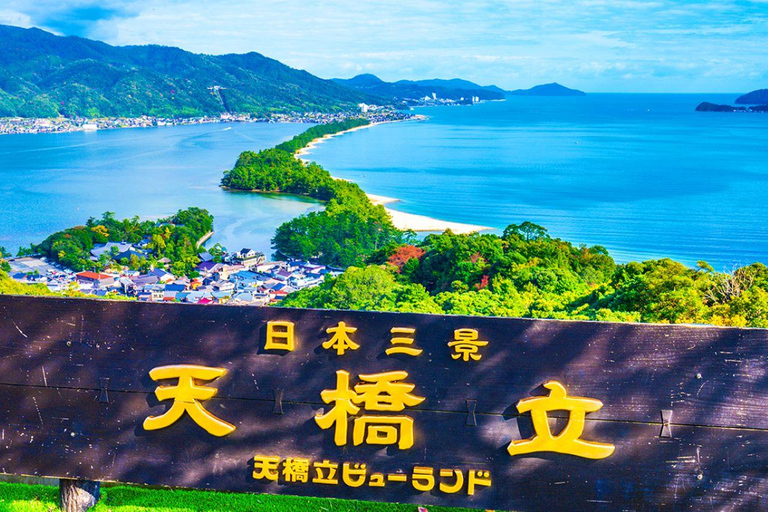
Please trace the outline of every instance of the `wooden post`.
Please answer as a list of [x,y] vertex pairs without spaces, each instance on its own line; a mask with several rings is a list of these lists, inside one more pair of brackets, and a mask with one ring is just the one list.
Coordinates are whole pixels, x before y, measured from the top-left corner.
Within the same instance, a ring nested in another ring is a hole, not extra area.
[[59,479],[60,505],[63,512],[84,512],[96,505],[100,498],[100,482],[86,480],[66,479]]

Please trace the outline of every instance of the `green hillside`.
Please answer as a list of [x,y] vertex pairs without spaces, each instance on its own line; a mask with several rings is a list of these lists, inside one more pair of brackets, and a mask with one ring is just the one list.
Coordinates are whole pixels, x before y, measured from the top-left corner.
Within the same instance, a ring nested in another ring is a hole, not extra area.
[[75,37],[62,37],[40,30],[0,25],[0,116],[43,117],[67,116],[106,117],[151,115],[172,117],[197,116],[228,112],[262,114],[276,112],[335,111],[353,107],[360,102],[376,103],[376,99],[365,93],[347,88],[253,52],[241,55],[232,54],[216,56],[190,53],[178,48],[151,45],[115,47],[101,42]]

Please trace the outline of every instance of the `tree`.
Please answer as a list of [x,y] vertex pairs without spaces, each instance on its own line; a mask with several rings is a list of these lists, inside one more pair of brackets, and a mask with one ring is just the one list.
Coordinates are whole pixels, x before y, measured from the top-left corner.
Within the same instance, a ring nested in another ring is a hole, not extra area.
[[531,241],[549,238],[546,228],[528,221],[526,221],[521,224],[511,224],[503,231],[503,238],[519,237],[526,241]]
[[10,264],[6,260],[6,258],[10,257],[10,253],[2,246],[0,246],[0,270],[7,272],[10,272],[11,270]]
[[387,260],[388,263],[397,269],[397,272],[401,272],[404,266],[412,259],[418,260],[427,252],[423,249],[410,244],[406,244],[398,247]]
[[439,308],[423,287],[416,285],[404,285],[397,282],[391,272],[379,266],[368,266],[364,268],[351,267],[339,277],[330,280],[315,288],[305,289],[289,295],[280,304],[285,307],[302,307],[358,310],[440,312]]

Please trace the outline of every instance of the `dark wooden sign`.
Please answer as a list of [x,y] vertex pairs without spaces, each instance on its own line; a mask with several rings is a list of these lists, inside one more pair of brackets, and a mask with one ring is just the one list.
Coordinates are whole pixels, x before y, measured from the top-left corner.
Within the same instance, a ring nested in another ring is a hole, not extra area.
[[0,296],[0,472],[248,492],[260,492],[520,510],[544,510],[768,509],[768,334],[767,330],[245,307],[209,306]]

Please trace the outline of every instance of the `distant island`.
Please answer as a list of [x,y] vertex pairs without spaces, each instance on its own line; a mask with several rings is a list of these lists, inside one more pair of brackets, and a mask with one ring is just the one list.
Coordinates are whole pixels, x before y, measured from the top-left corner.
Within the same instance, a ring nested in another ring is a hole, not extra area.
[[761,105],[768,105],[768,89],[759,89],[761,90],[756,90],[743,95],[737,98],[735,102],[738,104]]
[[472,97],[478,100],[500,100],[504,98],[505,91],[495,86],[483,86],[464,80],[458,79],[446,80],[438,79],[414,81],[410,80],[402,80],[395,82],[387,82],[372,74],[363,74],[347,79],[334,78],[333,82],[347,88],[391,101],[413,104],[422,100],[447,100],[451,102],[460,102],[473,103]]
[[745,112],[764,113],[768,112],[768,105],[753,105],[748,107],[740,106],[734,106],[723,104],[716,104],[708,102],[702,102],[694,109],[698,112]]
[[361,91],[319,78],[305,71],[295,69],[257,53],[217,55],[194,54],[178,48],[154,45],[118,47],[80,37],[61,37],[42,30],[0,25],[0,113],[0,117],[51,118],[56,117],[193,117],[231,113],[263,115],[273,113],[356,110],[360,103],[380,103],[381,99]]
[[740,111],[743,112],[748,109],[745,107],[737,107],[729,105],[721,104],[716,104],[709,102],[702,102],[697,106],[695,110],[701,112],[736,112]]
[[736,104],[750,106],[735,106],[724,104],[717,104],[709,102],[702,102],[696,107],[695,111],[700,112],[749,112],[764,113],[768,112],[768,89],[761,89],[739,96],[735,101]]
[[529,89],[519,89],[507,92],[506,94],[510,96],[584,96],[587,94],[582,91],[566,87],[557,83],[550,83],[535,86]]

